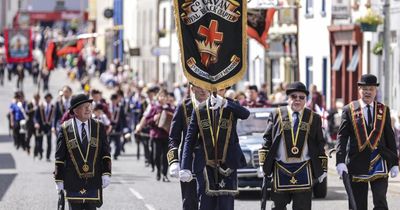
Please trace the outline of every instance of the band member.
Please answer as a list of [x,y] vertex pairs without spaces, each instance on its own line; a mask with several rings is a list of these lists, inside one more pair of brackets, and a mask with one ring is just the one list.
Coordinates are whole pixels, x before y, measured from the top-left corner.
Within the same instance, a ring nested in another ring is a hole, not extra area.
[[[179,172],[181,167],[182,153],[178,154],[179,148],[184,148],[184,144],[185,142],[183,138],[186,136],[188,125],[190,121],[194,107],[197,106],[208,98],[208,92],[202,88],[192,85],[191,86],[192,97],[186,99],[180,104],[176,108],[172,121],[169,136],[169,151],[167,156],[170,167],[170,175],[173,177],[179,177]],[[181,192],[182,196],[183,210],[193,210],[198,209],[198,204],[196,179],[192,179],[190,182],[181,182]],[[195,158],[198,150],[195,149]],[[192,173],[195,172],[191,169]]]
[[110,107],[111,119],[110,119],[112,127],[112,130],[110,134],[110,142],[114,141],[115,148],[114,155],[114,160],[117,160],[119,155],[120,155],[121,149],[121,138],[123,131],[123,130],[126,126],[126,120],[124,110],[120,105],[119,102],[119,98],[117,94],[112,94],[111,97],[111,103]]
[[102,205],[102,188],[106,187],[110,184],[111,168],[111,160],[109,150],[109,144],[106,135],[106,130],[103,124],[96,120],[91,119],[92,113],[92,101],[85,94],[79,94],[72,97],[70,110],[74,117],[66,121],[62,124],[60,132],[58,133],[55,168],[54,175],[58,191],[63,190],[67,191],[65,197],[69,203],[69,210],[91,210]]
[[[250,113],[247,109],[241,106],[236,102],[222,97],[219,95],[213,96],[213,95],[194,109],[185,139],[182,157],[182,168],[179,173],[181,182],[189,182],[193,179],[192,170],[193,170],[197,179],[200,210],[218,209],[221,210],[234,210],[234,195],[238,193],[237,184],[237,169],[245,165],[243,154],[239,145],[236,129],[237,119],[247,119]],[[200,148],[198,154],[193,163],[193,153],[197,143]]]
[[62,95],[61,93],[59,100],[56,101],[55,108],[56,108],[54,117],[55,127],[59,132],[60,126],[62,124],[61,120],[64,114],[64,113],[68,112],[68,110],[70,106],[70,102],[72,94],[72,89],[68,86],[64,86],[61,91]]
[[27,133],[25,141],[25,146],[27,150],[28,156],[30,153],[30,141],[32,136],[35,136],[35,141],[36,143],[37,136],[35,130],[36,130],[34,126],[34,121],[36,110],[38,109],[40,100],[40,95],[41,94],[38,93],[34,94],[32,101],[27,104],[27,109],[26,113],[28,118],[26,124],[27,129]]
[[388,183],[388,173],[390,172],[392,178],[396,177],[399,172],[399,161],[397,153],[394,133],[391,126],[391,120],[389,107],[375,100],[379,84],[376,77],[371,74],[364,74],[358,84],[359,100],[351,102],[343,108],[341,124],[339,128],[336,161],[336,165],[338,173],[341,177],[344,171],[350,175],[352,188],[356,204],[358,209],[368,209],[368,185],[371,185],[374,207],[374,209],[389,209],[386,198]]
[[266,177],[272,175],[273,182],[271,198],[274,210],[281,210],[286,209],[286,205],[293,201],[293,209],[311,209],[311,202],[312,194],[311,190],[314,180],[321,183],[327,175],[327,159],[324,149],[325,142],[323,138],[321,123],[321,117],[305,107],[307,95],[310,93],[302,82],[295,82],[290,84],[286,90],[288,98],[288,106],[278,107],[268,120],[267,124],[267,128],[263,136],[265,142],[263,146],[259,151],[259,160]]
[[9,115],[10,128],[11,128],[13,132],[14,146],[18,149],[24,145],[26,129],[26,122],[27,116],[25,111],[26,109],[26,103],[24,100],[24,96],[22,92],[21,91],[17,91],[14,96],[14,100],[10,106]]
[[156,175],[156,179],[160,180],[162,172],[162,181],[169,182],[167,175],[168,169],[167,155],[168,145],[168,135],[170,128],[171,123],[174,110],[172,109],[171,105],[167,103],[168,92],[165,90],[160,90],[157,95],[158,103],[152,107],[149,113],[146,117],[146,122],[150,127],[150,135],[151,141],[155,142],[155,163],[157,171]]
[[52,146],[52,130],[54,130],[54,127],[52,127],[54,124],[54,117],[55,109],[54,105],[51,104],[52,96],[50,93],[47,93],[44,98],[45,99],[44,101],[35,112],[35,119],[34,117],[35,128],[37,131],[37,142],[35,142],[35,154],[39,153],[42,158],[42,154],[43,148],[42,149],[43,136],[46,136],[47,143],[46,158],[47,161],[50,161],[50,157]]

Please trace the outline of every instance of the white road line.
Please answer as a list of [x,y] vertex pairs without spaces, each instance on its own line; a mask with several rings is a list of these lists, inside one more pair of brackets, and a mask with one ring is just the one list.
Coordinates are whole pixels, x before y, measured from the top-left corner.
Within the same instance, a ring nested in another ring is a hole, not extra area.
[[137,199],[142,200],[145,198],[138,192],[131,188],[128,189],[131,191],[131,192]]
[[148,204],[145,204],[146,208],[149,210],[155,210],[155,209],[152,205]]

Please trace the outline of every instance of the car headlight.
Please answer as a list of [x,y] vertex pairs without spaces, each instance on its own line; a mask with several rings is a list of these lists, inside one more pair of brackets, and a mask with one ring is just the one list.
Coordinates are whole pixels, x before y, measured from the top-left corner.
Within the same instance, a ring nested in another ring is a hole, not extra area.
[[252,162],[251,151],[245,151],[243,152],[246,162],[247,165],[252,165]]

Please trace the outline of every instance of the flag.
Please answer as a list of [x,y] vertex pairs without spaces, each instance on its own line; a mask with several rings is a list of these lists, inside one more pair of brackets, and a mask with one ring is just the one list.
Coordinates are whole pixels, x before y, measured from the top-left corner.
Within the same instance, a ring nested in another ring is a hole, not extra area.
[[5,47],[6,57],[7,63],[17,63],[32,62],[33,60],[32,50],[33,48],[32,33],[31,29],[30,29],[11,28],[13,29],[4,29],[5,43]]
[[269,29],[272,23],[274,14],[276,10],[277,9],[271,8],[270,9],[262,10],[248,10],[247,26],[247,32],[249,36],[250,37],[256,40],[262,45],[263,45],[265,49],[268,49],[269,47],[266,41],[268,34]]
[[177,31],[180,46],[181,58],[184,74],[189,81],[195,85],[211,91],[215,91],[221,89],[234,85],[237,81],[241,80],[246,70],[247,62],[247,40],[245,28],[246,18],[247,0],[226,1],[228,0],[215,1],[193,0],[174,0],[175,16],[178,30]]

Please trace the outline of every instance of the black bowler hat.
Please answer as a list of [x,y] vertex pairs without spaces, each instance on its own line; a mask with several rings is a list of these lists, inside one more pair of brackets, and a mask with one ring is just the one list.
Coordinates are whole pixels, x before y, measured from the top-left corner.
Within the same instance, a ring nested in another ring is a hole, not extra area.
[[53,98],[52,94],[50,93],[46,93],[44,97],[45,98],[49,98],[47,97]]
[[379,83],[377,81],[377,77],[375,75],[369,74],[364,74],[363,76],[362,74],[360,81],[358,83],[359,86],[379,86]]
[[286,90],[286,94],[289,95],[294,92],[304,92],[308,97],[309,92],[306,87],[303,83],[297,81],[297,82],[290,83],[287,88]]
[[80,105],[84,103],[88,103],[87,102],[91,103],[93,100],[94,99],[89,99],[89,97],[87,95],[83,94],[80,94],[72,96],[71,101],[71,105],[69,109],[69,111],[72,115],[73,111],[73,109],[77,108]]

